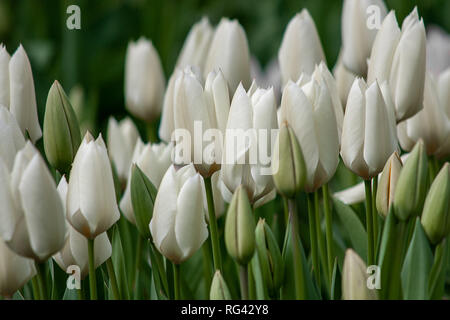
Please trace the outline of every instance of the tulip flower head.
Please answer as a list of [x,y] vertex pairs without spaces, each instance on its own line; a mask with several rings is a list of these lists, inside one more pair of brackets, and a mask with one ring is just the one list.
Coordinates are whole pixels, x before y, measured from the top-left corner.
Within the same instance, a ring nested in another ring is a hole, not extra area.
[[342,278],[342,300],[377,300],[377,293],[375,289],[369,289],[367,285],[367,277],[368,277],[366,265],[356,252],[351,249],[347,249],[345,255],[343,267]]
[[382,214],[382,216],[386,217],[393,202],[394,197],[396,188],[397,181],[401,171],[402,167],[402,162],[397,152],[394,152],[388,160],[381,174],[381,177],[379,181],[376,197],[376,205],[378,212]]

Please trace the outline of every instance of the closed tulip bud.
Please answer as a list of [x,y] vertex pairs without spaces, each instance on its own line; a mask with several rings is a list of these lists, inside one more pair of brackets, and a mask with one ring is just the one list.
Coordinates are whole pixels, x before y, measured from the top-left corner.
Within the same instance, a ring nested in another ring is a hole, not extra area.
[[333,176],[337,167],[339,160],[339,142],[337,124],[330,94],[327,86],[323,80],[309,79],[307,75],[306,77],[301,77],[297,83],[290,82],[284,87],[281,103],[280,120],[287,122],[294,132],[299,143],[305,160],[307,177],[305,185],[305,191],[310,192],[317,190]]
[[118,122],[112,117],[110,117],[108,124],[107,144],[110,158],[114,164],[120,179],[123,182],[127,181],[133,154],[139,135],[137,128],[131,119],[127,117]]
[[369,179],[381,172],[387,160],[390,156],[397,148],[397,140],[394,134],[393,124],[389,119],[387,107],[381,91],[377,81],[373,82],[368,88],[363,79],[357,78],[353,84],[349,94],[344,118],[341,143],[341,155],[345,165],[352,171],[364,179]]
[[377,33],[376,24],[371,26],[370,23],[377,23],[371,19],[383,19],[387,12],[385,4],[382,0],[345,0],[343,6],[341,20],[342,52],[343,62],[346,68],[355,74],[361,76],[365,76],[367,72],[367,59],[369,58],[374,40]]
[[132,169],[131,182],[131,196],[134,214],[137,228],[141,235],[145,238],[150,238],[150,231],[148,227],[152,216],[157,190],[151,182],[140,169],[137,165],[133,165]]
[[227,250],[230,256],[240,264],[243,265],[247,265],[253,256],[255,249],[255,224],[252,209],[247,194],[247,192],[243,186],[240,186],[235,192],[228,208],[225,225],[225,242]]
[[2,239],[0,239],[0,262],[1,260],[0,269],[0,296],[8,297],[11,298],[14,293],[25,285],[36,273],[35,265],[33,260],[20,256],[9,249]]
[[231,300],[231,295],[230,293],[227,285],[219,270],[217,270],[214,276],[211,284],[210,295],[210,300]]
[[222,18],[214,33],[205,63],[203,75],[206,78],[209,72],[220,69],[223,73],[226,80],[227,80],[229,89],[231,93],[235,91],[241,81],[247,89],[250,85],[250,58],[248,44],[245,32],[237,20],[231,20]]
[[[447,121],[450,128],[450,67],[449,67],[440,74],[437,83],[438,92],[440,105],[443,109],[446,115]],[[435,155],[438,158],[444,158],[450,156],[450,133],[444,142],[437,151]]]
[[340,53],[338,59],[337,63],[333,69],[333,74],[336,81],[336,85],[339,96],[344,111],[347,103],[347,97],[350,90],[354,81],[356,76],[350,70],[346,69],[342,61],[342,53]]
[[375,289],[369,289],[367,285],[367,280],[368,276],[367,272],[367,268],[363,260],[359,256],[356,252],[351,249],[347,249],[345,255],[343,267],[342,278],[342,300],[377,300],[377,294]]
[[140,38],[137,42],[130,42],[127,49],[125,65],[125,99],[127,109],[135,116],[147,122],[151,122],[158,118],[160,114],[162,105],[165,86],[165,79],[160,59],[157,52],[153,46],[152,42],[144,38]]
[[[166,143],[153,144],[149,143],[145,144],[138,138],[133,154],[128,176],[131,177],[132,173],[132,165],[137,165],[142,172],[156,188],[158,188],[165,173],[172,163],[171,160],[171,155],[173,148],[173,144],[164,144]],[[136,224],[135,214],[133,210],[132,200],[131,179],[128,179],[124,193],[120,201],[120,208],[124,215],[131,223]],[[146,227],[148,230],[148,222]]]
[[[76,230],[67,222],[66,224],[67,228],[65,244],[61,251],[54,255],[53,258],[62,270],[69,272],[68,268],[74,265],[79,267],[81,272],[80,276],[83,278],[87,275],[89,270],[88,261],[88,243],[86,238]],[[107,259],[111,257],[112,251],[112,247],[106,232],[104,232],[94,239],[94,263],[96,268],[103,264]],[[63,202],[64,208],[66,204],[68,185],[64,175],[60,181],[57,188]]]
[[8,170],[12,170],[14,159],[18,151],[23,148],[25,144],[25,140],[23,135],[20,129],[14,116],[10,113],[6,107],[0,105],[0,157],[4,162]]
[[207,17],[203,17],[203,18],[192,26],[187,36],[180,53],[176,65],[175,69],[183,69],[188,66],[196,66],[203,71],[205,62],[208,52],[214,31]]
[[401,30],[398,26],[394,11],[391,11],[386,17],[375,39],[372,50],[369,64],[368,79],[368,84],[376,80],[380,83],[388,81],[390,86],[392,98],[395,106],[395,111],[397,122],[400,122],[411,117],[422,109],[422,105],[424,89],[426,60],[426,43],[425,28],[423,22],[418,16],[417,7],[404,19]]
[[424,201],[426,195],[427,177],[427,157],[424,148],[424,144],[422,140],[419,140],[410,154],[407,161],[403,167],[398,179],[393,204],[395,211],[394,211],[398,219],[404,221],[412,217],[419,215],[422,210]]
[[294,16],[289,23],[284,34],[278,55],[283,87],[289,80],[296,81],[302,73],[311,74],[314,70],[315,65],[323,61],[325,62],[325,57],[318,33],[314,21],[306,8]]
[[381,174],[376,195],[376,206],[379,213],[380,213],[386,218],[393,201],[396,188],[397,182],[400,172],[402,168],[402,162],[397,152],[394,152],[388,160]]
[[303,188],[306,178],[306,170],[305,163],[301,149],[295,134],[285,121],[280,128],[275,147],[275,153],[272,161],[274,182],[278,192],[287,197],[292,197]]
[[[158,132],[160,139],[168,143],[172,141],[172,134],[175,128],[174,117],[174,95],[175,83],[178,78],[183,71],[179,69],[175,69],[171,76],[170,76],[164,96],[163,106],[162,111],[160,124]],[[194,72],[196,69],[193,67],[190,69]]]
[[260,219],[256,227],[255,235],[256,243],[256,248],[258,255],[261,269],[264,279],[269,291],[270,296],[276,296],[276,294],[282,285],[284,280],[284,264],[280,250],[276,239],[270,228],[264,219]]
[[9,108],[10,102],[10,91],[9,68],[10,56],[6,49],[4,45],[0,44],[0,71],[1,69],[0,76],[0,105]]
[[150,224],[150,230],[155,246],[163,255],[174,263],[178,264],[190,258],[202,245],[208,236],[208,232],[203,209],[203,195],[202,191],[201,176],[197,174],[192,164],[191,164],[176,170],[173,165],[168,169],[162,180],[155,200],[153,214]]
[[74,160],[70,174],[69,184],[68,186],[66,218],[75,229],[89,239],[94,239],[102,233],[106,231],[119,219],[120,215],[117,204],[111,165],[108,157],[107,150],[101,135],[95,140],[89,132],[87,132],[79,148]]
[[[239,186],[243,185],[247,191],[249,199],[253,206],[257,207],[271,200],[276,196],[276,192],[271,174],[271,163],[273,147],[272,142],[272,135],[278,127],[275,97],[273,88],[265,89],[257,88],[255,84],[246,92],[241,84],[236,91],[232,100],[225,135],[220,174],[223,182],[222,195],[227,202],[231,201],[232,195]],[[249,145],[247,137],[253,141]]]
[[449,203],[450,195],[450,169],[449,162],[446,162],[435,178],[431,186],[425,201],[424,208],[422,213],[421,222],[428,237],[433,244],[437,244],[450,234],[450,207]]
[[31,66],[24,48],[23,48],[21,44],[11,58],[9,64],[10,94],[10,103],[9,107],[10,111],[15,117],[24,135],[28,134],[33,143],[43,135],[39,124],[37,110],[35,91]]
[[18,254],[42,262],[46,260],[61,249],[64,243],[65,233],[65,224],[63,204],[57,191],[55,183],[43,159],[31,142],[27,142],[24,148],[17,153],[11,174],[9,173],[4,163],[0,161],[0,206],[0,235],[9,247]]
[[81,137],[79,125],[76,116],[67,96],[58,81],[55,81],[49,91],[47,98],[44,120],[44,146],[46,156],[51,165],[61,173],[68,173],[78,148],[81,142]]

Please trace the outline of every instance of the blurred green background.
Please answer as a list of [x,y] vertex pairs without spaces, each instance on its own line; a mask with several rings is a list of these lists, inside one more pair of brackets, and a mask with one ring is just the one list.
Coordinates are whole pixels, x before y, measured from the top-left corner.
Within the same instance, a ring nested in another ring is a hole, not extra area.
[[[340,21],[342,1],[331,0],[237,0],[215,1],[187,0],[179,1],[107,0],[61,0],[0,0],[0,41],[5,44],[11,55],[21,42],[28,53],[33,69],[39,115],[42,122],[47,93],[53,81],[58,78],[67,92],[77,84],[83,88],[85,105],[91,122],[99,124],[102,130],[106,124],[106,119],[112,114],[120,118],[126,114],[123,95],[123,79],[125,54],[128,41],[143,35],[151,39],[159,52],[167,79],[170,75],[185,38],[191,26],[203,16],[208,16],[212,24],[217,24],[222,16],[238,19],[246,31],[251,52],[263,66],[276,57],[286,25],[293,16],[303,8],[309,10],[316,23],[326,55],[328,66],[332,69],[340,48]],[[450,27],[450,0],[428,0],[416,1],[390,0],[385,2],[389,9],[395,9],[399,23],[416,5],[426,25],[437,24],[449,33]],[[81,30],[70,30],[66,29],[67,7],[73,3],[81,8]]]

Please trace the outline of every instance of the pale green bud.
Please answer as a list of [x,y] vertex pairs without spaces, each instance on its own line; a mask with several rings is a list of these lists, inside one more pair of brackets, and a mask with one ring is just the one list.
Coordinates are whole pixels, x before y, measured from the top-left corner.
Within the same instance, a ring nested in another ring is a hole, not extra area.
[[434,244],[438,243],[450,233],[450,169],[449,163],[446,162],[434,180],[431,186],[425,201],[421,222],[426,233],[430,241]]
[[306,167],[302,151],[294,132],[290,126],[285,121],[281,126],[275,146],[275,154],[272,161],[273,177],[275,185],[279,193],[287,197],[292,197],[303,188],[306,180]]
[[246,265],[251,259],[254,253],[255,247],[255,222],[251,206],[246,191],[241,184],[235,191],[228,209],[225,225],[225,242],[227,250],[230,256],[242,265]]
[[411,217],[419,215],[422,210],[426,194],[427,178],[427,157],[426,155],[423,141],[419,140],[414,147],[409,156],[398,178],[393,204],[395,214],[399,220],[405,221]]
[[210,300],[231,300],[231,296],[228,287],[219,270],[217,270],[212,281],[210,291]]
[[381,177],[379,181],[376,197],[376,203],[377,211],[386,218],[393,201],[397,183],[402,167],[402,162],[397,152],[394,152],[387,161],[385,166],[381,174]]
[[376,289],[369,289],[367,285],[367,281],[368,277],[366,264],[364,262],[355,251],[351,249],[347,249],[345,255],[343,266],[342,281],[342,300],[377,300],[377,294]]
[[43,137],[45,153],[47,158],[51,165],[61,173],[69,173],[70,167],[81,142],[81,137],[79,125],[76,116],[67,96],[58,81],[55,80],[49,91],[47,99],[44,120],[44,128]]

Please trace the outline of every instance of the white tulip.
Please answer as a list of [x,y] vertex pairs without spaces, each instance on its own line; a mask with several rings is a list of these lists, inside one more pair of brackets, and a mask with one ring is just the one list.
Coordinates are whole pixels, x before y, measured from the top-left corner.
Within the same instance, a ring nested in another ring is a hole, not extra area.
[[163,255],[174,263],[178,264],[186,260],[194,254],[202,245],[208,236],[208,232],[203,209],[203,199],[202,180],[201,176],[197,174],[193,165],[188,165],[183,167],[178,170],[172,165],[167,171],[163,178],[155,200],[153,214],[150,224],[150,230],[156,247]]
[[0,105],[0,157],[5,163],[8,169],[8,170],[12,170],[14,159],[18,151],[23,148],[25,144],[25,140],[23,135],[20,129],[14,116],[10,113],[6,107]]
[[341,20],[342,52],[343,63],[347,69],[359,76],[365,76],[367,72],[367,59],[369,58],[374,40],[377,33],[376,23],[378,19],[382,20],[387,12],[385,4],[382,0],[345,0],[343,6]]
[[387,107],[381,91],[377,81],[373,82],[368,88],[365,82],[361,78],[357,78],[354,82],[349,94],[344,118],[341,143],[341,155],[345,165],[353,172],[365,179],[369,179],[381,172],[387,160],[393,152],[397,150],[397,139],[393,133],[394,131],[393,125],[389,118]]
[[415,144],[419,139],[423,140],[425,145],[427,154],[432,155],[436,154],[448,142],[450,135],[450,120],[445,110],[445,106],[441,104],[436,83],[431,74],[427,73],[425,81],[425,87],[423,105],[423,109],[414,116],[398,124],[397,128],[398,132],[399,141],[403,149],[407,151],[411,151]]
[[444,70],[450,66],[450,36],[445,30],[440,27],[435,25],[430,25],[432,26],[427,26],[426,47],[426,61],[427,69],[436,77]]
[[64,243],[65,229],[64,209],[54,181],[43,159],[31,142],[27,142],[23,149],[17,153],[11,174],[1,160],[0,162],[0,208],[0,232],[1,236],[8,246],[18,254],[42,262],[61,249]]
[[377,289],[369,289],[367,285],[368,281],[368,276],[367,267],[365,263],[357,253],[352,249],[346,249],[345,256],[343,265],[342,278],[342,300],[377,300]]
[[78,150],[73,163],[68,188],[66,218],[77,231],[83,234],[86,238],[93,239],[110,228],[120,217],[119,210],[117,204],[111,165],[108,157],[107,150],[101,135],[95,140],[89,132],[87,132]]
[[169,143],[172,139],[172,134],[175,128],[174,119],[174,92],[175,82],[182,72],[182,70],[176,69],[173,73],[169,79],[166,91],[165,92],[160,124],[158,134],[161,140]]
[[[174,123],[176,129],[186,129],[190,134],[190,143],[182,148],[189,147],[191,158],[185,159],[188,163],[193,162],[195,167],[203,177],[209,177],[220,168],[222,152],[222,141],[219,141],[225,130],[230,106],[227,83],[221,71],[213,72],[209,73],[203,90],[201,83],[191,69],[187,68],[180,74],[175,83],[174,94]],[[202,129],[201,134],[205,133],[210,129],[218,129],[222,134],[218,140],[211,142],[212,146],[208,142],[204,147],[203,136],[197,138],[194,127],[200,123]]]
[[377,35],[374,42],[371,54],[367,79],[369,84],[376,80],[380,83],[388,81],[390,86],[392,99],[394,103],[397,122],[400,122],[412,116],[421,110],[423,97],[425,76],[426,56],[426,43],[425,28],[422,19],[419,19],[416,7],[404,20],[402,25],[401,32],[398,26],[394,11],[391,11],[384,20],[380,30]]
[[[88,258],[88,243],[86,238],[72,227],[69,223],[66,223],[67,226],[66,239],[64,246],[61,251],[54,255],[53,258],[63,271],[67,271],[70,266],[75,265],[79,267],[81,272],[81,278],[83,278],[87,275],[89,270]],[[104,232],[94,239],[94,254],[95,268],[96,268],[105,262],[112,255],[112,247],[106,232]],[[68,186],[67,182],[64,176],[63,176],[60,181],[57,189],[62,199],[65,208],[66,204]]]
[[14,293],[25,285],[36,273],[35,265],[33,260],[22,257],[11,251],[0,237],[0,296],[11,297]]
[[283,86],[290,80],[295,81],[299,78],[302,73],[311,74],[314,70],[315,65],[323,61],[326,62],[325,57],[318,33],[314,22],[307,9],[303,9],[300,13],[298,13],[292,18],[287,27],[279,50],[278,57],[280,67]]
[[[164,175],[172,163],[171,158],[173,147],[172,143],[168,144],[162,143],[156,144],[143,144],[141,140],[139,139],[134,150],[132,160],[130,164],[128,176],[131,177],[131,169],[132,164],[136,164],[154,185],[157,190]],[[136,224],[131,198],[131,179],[128,179],[125,191],[120,202],[120,208],[124,215],[131,223]]]
[[333,74],[335,78],[337,88],[341,103],[344,110],[347,102],[347,97],[356,76],[350,70],[346,69],[342,61],[342,54],[340,53],[337,61],[333,69]]
[[[448,121],[450,121],[450,67],[445,70],[445,71],[441,73],[437,82],[440,106],[442,107],[447,117]],[[450,156],[450,135],[448,135],[446,141],[444,142],[436,153],[437,158],[444,158]]]
[[118,176],[122,182],[125,182],[128,178],[129,169],[131,165],[131,161],[133,153],[139,134],[137,129],[132,120],[128,117],[118,122],[111,116],[108,123],[107,136],[107,142],[109,155],[116,168]]
[[160,114],[162,105],[165,86],[165,79],[160,59],[157,52],[153,46],[152,42],[144,38],[140,38],[137,42],[130,42],[127,49],[125,65],[125,89],[126,107],[133,115],[147,122],[151,122],[158,118]]
[[203,17],[200,21],[194,24],[190,30],[183,45],[183,47],[178,57],[175,69],[183,69],[188,66],[196,66],[203,71],[205,62],[208,52],[214,31],[207,17]]
[[31,66],[27,55],[21,44],[11,58],[9,64],[10,92],[10,103],[9,107],[10,111],[15,117],[24,135],[25,135],[27,131],[33,143],[43,135],[39,124],[37,110],[34,84]]
[[219,69],[222,71],[228,83],[230,92],[234,92],[241,81],[247,89],[250,85],[250,58],[248,44],[245,32],[237,20],[230,20],[223,17],[215,31],[206,60],[203,72],[205,79],[209,72]]
[[10,104],[10,87],[9,72],[9,68],[10,56],[5,47],[0,43],[0,104],[8,108]]
[[[302,150],[306,166],[307,172],[305,187],[306,192],[312,192],[316,190],[331,179],[335,172],[339,161],[339,145],[338,128],[333,105],[329,89],[324,79],[311,79],[302,86],[297,83],[289,82],[285,87],[282,97],[280,118],[281,122],[287,122],[294,132]],[[307,76],[300,77],[299,83],[303,81]]]
[[[274,130],[278,128],[275,98],[273,88],[265,89],[258,88],[254,85],[246,92],[241,84],[236,91],[232,100],[224,142],[224,149],[222,155],[222,161],[221,178],[223,182],[222,194],[225,200],[229,202],[233,193],[240,185],[244,186],[248,194],[250,202],[256,207],[261,205],[273,199],[276,193],[271,175],[264,174],[262,170],[270,170],[273,147],[271,136]],[[252,159],[251,155],[259,155],[251,164],[246,158]],[[239,131],[250,138],[251,142],[239,135]],[[261,154],[267,155],[268,159],[262,159]],[[262,140],[265,132],[267,139]]]

